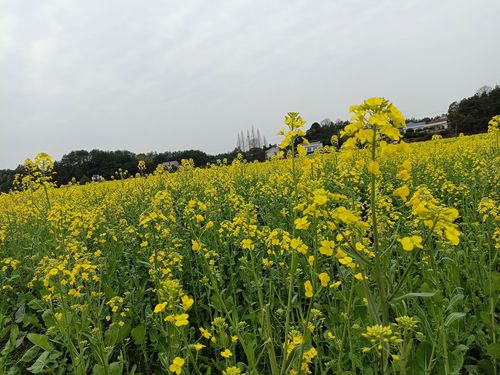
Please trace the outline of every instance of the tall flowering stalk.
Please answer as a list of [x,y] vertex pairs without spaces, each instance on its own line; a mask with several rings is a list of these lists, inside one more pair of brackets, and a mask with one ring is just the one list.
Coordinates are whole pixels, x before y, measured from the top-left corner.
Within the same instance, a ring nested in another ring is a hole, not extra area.
[[[280,145],[281,153],[282,156],[286,149],[290,148],[291,152],[293,185],[294,198],[297,198],[298,191],[297,187],[298,183],[298,174],[295,157],[296,150],[295,143],[299,138],[306,142],[305,138],[305,133],[301,128],[305,125],[306,121],[300,116],[298,112],[289,112],[285,117],[284,122],[287,127],[283,129],[277,134],[285,136]],[[290,269],[289,278],[287,304],[285,312],[285,335],[284,348],[281,367],[281,375],[285,371],[288,347],[289,344],[287,339],[288,337],[290,326],[290,318],[292,306],[293,289],[296,270],[298,261],[296,251],[292,249],[292,253],[289,270]],[[299,144],[298,148],[299,154],[305,154],[305,150],[303,146]],[[295,238],[295,227],[293,225],[292,233]],[[293,219],[295,222],[295,211],[291,209],[293,213]],[[293,204],[289,207],[293,209]]]
[[378,286],[380,300],[382,311],[382,322],[387,324],[388,318],[388,306],[386,289],[381,267],[380,247],[378,231],[376,205],[376,181],[380,174],[380,168],[378,160],[377,144],[383,137],[392,141],[399,141],[401,137],[399,129],[406,126],[404,117],[400,111],[389,101],[383,98],[372,98],[365,100],[361,105],[356,105],[349,107],[352,114],[351,123],[347,125],[341,135],[346,135],[350,137],[345,144],[345,148],[355,148],[358,142],[362,146],[367,145],[370,150],[370,162],[367,167],[367,170],[370,175],[370,201],[374,254],[375,252],[375,275]]

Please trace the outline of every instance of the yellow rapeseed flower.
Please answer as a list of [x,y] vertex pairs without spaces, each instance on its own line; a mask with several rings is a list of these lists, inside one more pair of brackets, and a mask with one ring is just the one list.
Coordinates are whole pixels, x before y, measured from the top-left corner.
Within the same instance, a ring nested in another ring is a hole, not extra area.
[[320,273],[318,277],[319,277],[321,284],[323,287],[327,287],[329,282],[330,282],[330,277],[327,273],[323,272],[321,273]]
[[394,190],[393,195],[396,196],[400,197],[402,200],[406,202],[407,198],[408,197],[410,192],[408,186],[405,184],[399,187]]
[[321,245],[319,249],[320,253],[327,256],[332,256],[333,254],[333,248],[335,245],[334,241],[326,240],[322,240],[320,243]]
[[308,298],[312,298],[313,296],[313,288],[311,283],[310,280],[308,280],[304,282],[305,296]]
[[167,305],[167,302],[162,302],[164,303],[160,303],[156,305],[154,309],[154,313],[160,313],[164,311]]
[[189,315],[185,313],[181,314],[175,315],[175,325],[178,326],[184,326],[189,324],[188,317],[189,319]]
[[182,306],[184,310],[187,310],[193,305],[194,301],[193,299],[186,295],[183,295],[181,298],[181,300]]
[[206,347],[206,346],[200,343],[196,343],[195,345],[194,343],[194,347],[196,351],[200,351],[201,350],[205,347]]
[[182,368],[185,363],[185,361],[184,359],[180,357],[175,357],[171,365],[169,366],[169,370],[174,373],[178,375],[180,375],[182,372]]
[[380,166],[378,162],[376,161],[371,161],[368,165],[368,172],[373,175],[378,176],[380,173]]
[[422,237],[421,237],[417,235],[414,235],[410,237],[404,237],[398,240],[401,244],[404,250],[409,252],[414,250],[412,249],[417,248],[423,249],[422,241]]

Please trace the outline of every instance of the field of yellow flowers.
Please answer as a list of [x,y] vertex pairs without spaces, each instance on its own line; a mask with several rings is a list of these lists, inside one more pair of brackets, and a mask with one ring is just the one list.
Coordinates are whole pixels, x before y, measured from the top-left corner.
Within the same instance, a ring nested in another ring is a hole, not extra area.
[[0,195],[0,374],[226,374],[496,374],[500,358],[499,297],[500,285],[499,172],[498,121],[492,119],[490,133],[409,144],[400,141],[399,127],[404,126],[404,118],[394,105],[381,98],[372,98],[350,109],[353,117],[341,136],[348,137],[339,151],[333,146],[307,156],[302,146],[304,121],[297,112],[286,115],[281,154],[273,162],[247,163],[240,159],[199,169],[186,160],[175,174],[159,170],[152,175],[91,184],[54,187],[51,181],[53,162],[45,153],[25,162],[26,173],[17,180],[19,191]]

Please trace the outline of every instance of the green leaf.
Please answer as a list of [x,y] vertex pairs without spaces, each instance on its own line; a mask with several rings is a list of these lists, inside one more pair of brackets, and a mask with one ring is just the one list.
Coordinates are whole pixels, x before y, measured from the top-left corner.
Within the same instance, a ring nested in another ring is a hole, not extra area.
[[47,351],[53,350],[52,349],[52,345],[50,344],[48,336],[40,334],[30,333],[27,336],[29,341]]
[[1,353],[4,356],[8,355],[15,347],[16,343],[16,340],[19,334],[19,328],[16,324],[12,324],[8,327],[10,327],[10,332],[9,339],[5,345]]
[[486,351],[487,353],[491,358],[496,360],[500,359],[500,343],[492,343],[486,346]]
[[13,343],[11,344],[15,343],[16,340],[19,334],[19,328],[17,324],[12,324],[11,326],[9,342]]
[[492,283],[492,292],[495,291],[500,291],[500,273],[498,272],[493,272],[491,273]]
[[422,370],[427,369],[428,366],[431,358],[432,348],[430,344],[426,342],[422,342],[417,348],[415,358],[418,364],[418,367]]
[[491,316],[489,312],[487,311],[480,311],[479,314],[479,318],[481,319],[482,323],[486,325],[487,327],[491,327]]
[[40,352],[40,348],[39,347],[35,345],[26,351],[19,361],[24,363],[31,362],[39,353]]
[[57,351],[52,351],[49,357],[50,362],[51,361],[54,361],[62,355],[64,353]]
[[23,318],[23,324],[30,324],[36,327],[41,327],[40,322],[36,315],[31,313],[26,313]]
[[18,375],[20,372],[19,368],[17,366],[13,366],[4,374],[7,375]]
[[50,352],[48,351],[44,351],[37,359],[33,364],[32,366],[27,369],[29,371],[35,374],[41,373],[44,369],[47,363],[48,363],[48,359]]
[[464,354],[468,349],[468,347],[464,345],[458,345],[455,350],[451,353],[450,354],[449,365],[450,363],[450,373],[453,374],[459,374],[461,369],[462,369],[464,361]]
[[48,309],[44,311],[42,315],[42,319],[44,320],[45,324],[48,328],[56,325],[56,322],[53,313],[50,309]]
[[16,312],[15,315],[15,322],[18,323],[22,323],[25,313],[25,304],[23,303]]
[[450,311],[451,310],[459,303],[464,300],[464,295],[462,294],[458,294],[454,296],[453,297],[448,304],[446,311]]
[[120,362],[114,362],[109,365],[109,370],[110,375],[121,375],[123,371],[123,364]]
[[454,312],[450,314],[449,314],[445,321],[445,327],[448,327],[455,322],[462,319],[466,316],[466,313],[462,312]]
[[96,364],[93,368],[93,375],[105,375],[106,373],[104,366],[100,365],[101,364]]
[[117,295],[117,294],[113,289],[106,285],[103,289],[105,296],[107,299],[111,299],[113,297]]
[[117,323],[113,323],[107,330],[105,333],[105,338],[104,342],[106,346],[115,346],[119,342],[124,340],[129,334],[131,329],[130,325],[126,322],[121,328]]
[[131,330],[131,328],[130,324],[126,323],[121,327],[120,326],[119,331],[118,340],[121,341],[125,340],[129,335]]
[[144,325],[140,325],[131,330],[131,336],[133,337],[134,341],[137,345],[141,345],[145,343],[146,339],[146,333]]
[[485,359],[483,359],[478,362],[478,363],[479,368],[482,370],[481,374],[493,375],[494,373],[495,366],[493,365],[492,361]]
[[38,312],[45,310],[46,306],[46,304],[42,301],[38,299],[32,299],[28,304],[29,307],[34,310]]

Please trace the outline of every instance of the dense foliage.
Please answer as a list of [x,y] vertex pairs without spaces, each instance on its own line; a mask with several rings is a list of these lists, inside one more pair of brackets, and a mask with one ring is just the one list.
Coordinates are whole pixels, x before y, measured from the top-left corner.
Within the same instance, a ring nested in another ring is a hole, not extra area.
[[500,112],[500,86],[496,86],[493,90],[479,91],[476,95],[463,99],[459,102],[454,102],[449,106],[448,115],[448,120],[450,124],[450,132],[456,135],[460,133],[471,134],[486,132],[489,120]]
[[325,120],[320,123],[315,122],[311,126],[306,133],[307,139],[311,141],[317,141],[322,142],[323,145],[331,145],[331,140],[334,135],[338,136],[343,129],[348,123],[347,121],[340,121],[334,122],[327,120]]
[[388,100],[373,98],[351,108],[352,120],[341,135],[348,137],[340,151],[328,147],[308,157],[297,140],[305,137],[304,120],[295,112],[286,116],[281,147],[290,157],[263,163],[247,163],[241,158],[200,169],[185,161],[176,174],[159,170],[147,176],[91,184],[54,187],[54,169],[49,155],[41,154],[26,163],[24,177],[16,182],[23,190],[0,196],[0,373],[187,374],[356,374],[394,373],[409,374],[496,374],[500,353],[498,316],[500,283],[498,251],[500,247],[499,211],[498,132],[500,117],[490,123],[490,134],[443,139],[411,144],[399,143],[402,115]]

